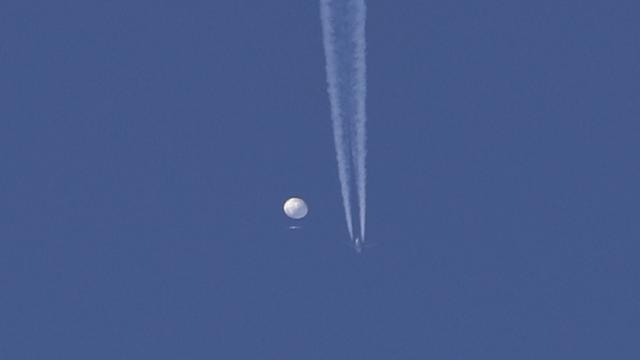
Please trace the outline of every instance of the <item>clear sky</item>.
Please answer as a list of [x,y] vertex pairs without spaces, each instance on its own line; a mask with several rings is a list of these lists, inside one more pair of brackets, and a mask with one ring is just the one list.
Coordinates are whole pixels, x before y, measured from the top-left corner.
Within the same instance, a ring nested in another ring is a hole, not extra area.
[[[318,5],[316,1],[53,1],[3,0],[0,7],[0,359],[640,359],[639,215],[640,151],[640,6],[637,1],[368,1],[368,241],[378,244],[357,255],[349,246],[341,202],[329,112]],[[291,231],[281,203],[294,194],[305,198],[311,208],[301,230]]]

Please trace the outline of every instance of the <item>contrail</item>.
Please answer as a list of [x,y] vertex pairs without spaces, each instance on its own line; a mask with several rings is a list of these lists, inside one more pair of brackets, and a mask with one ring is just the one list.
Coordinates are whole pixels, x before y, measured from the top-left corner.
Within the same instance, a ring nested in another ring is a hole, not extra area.
[[[352,200],[357,200],[359,219],[359,243],[356,239],[356,246],[360,246],[364,241],[365,235],[366,203],[366,92],[366,43],[365,38],[366,6],[364,0],[320,0],[320,6],[326,62],[327,79],[340,183],[349,237],[354,240],[353,216],[356,212],[352,206]],[[356,189],[355,199],[352,190],[354,185]]]

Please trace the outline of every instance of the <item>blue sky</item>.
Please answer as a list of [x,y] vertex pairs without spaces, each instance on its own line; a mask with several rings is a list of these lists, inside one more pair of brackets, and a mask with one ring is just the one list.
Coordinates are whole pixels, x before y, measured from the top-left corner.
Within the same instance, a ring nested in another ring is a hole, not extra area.
[[[131,1],[6,1],[0,8],[0,359],[567,359],[637,358],[640,315],[638,279],[640,176],[638,161],[640,128],[639,5],[631,1],[465,1],[368,1],[368,241],[378,244],[357,256],[349,246],[340,197],[329,112],[318,5],[315,1]],[[292,194],[306,198],[311,210],[300,231],[291,231],[281,203]]]

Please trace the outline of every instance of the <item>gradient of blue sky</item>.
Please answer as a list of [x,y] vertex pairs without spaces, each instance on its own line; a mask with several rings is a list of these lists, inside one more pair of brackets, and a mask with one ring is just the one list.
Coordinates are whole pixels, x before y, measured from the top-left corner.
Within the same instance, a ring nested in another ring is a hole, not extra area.
[[[632,359],[640,357],[639,222],[640,51],[637,1],[368,1],[369,240],[378,244],[359,257],[349,248],[341,206],[326,91],[318,6],[315,1],[2,1],[0,8],[0,359],[546,359]],[[292,232],[280,206],[289,195],[302,195],[311,206],[303,230]]]

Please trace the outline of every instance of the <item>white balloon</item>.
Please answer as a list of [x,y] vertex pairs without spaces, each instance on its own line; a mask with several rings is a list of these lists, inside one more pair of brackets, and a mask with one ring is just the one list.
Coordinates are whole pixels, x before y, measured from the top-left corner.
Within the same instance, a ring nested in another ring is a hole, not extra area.
[[283,208],[286,215],[291,218],[296,219],[300,219],[306,216],[308,212],[308,208],[305,202],[301,198],[292,197],[285,202]]

